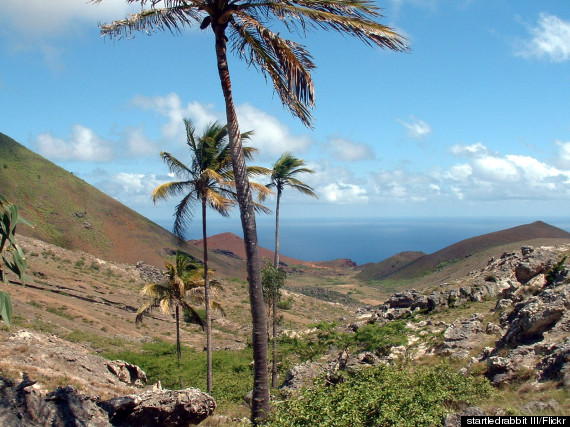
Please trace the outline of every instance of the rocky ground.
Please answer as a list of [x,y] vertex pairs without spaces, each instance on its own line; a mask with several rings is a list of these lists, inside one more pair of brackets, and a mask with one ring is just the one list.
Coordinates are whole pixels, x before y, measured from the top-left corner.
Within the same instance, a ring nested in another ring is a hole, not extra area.
[[[484,375],[498,388],[507,389],[513,384],[518,384],[516,411],[529,414],[546,413],[570,415],[569,389],[570,385],[570,262],[563,257],[570,254],[570,246],[560,245],[547,247],[524,247],[489,260],[487,264],[460,279],[421,290],[410,290],[394,294],[382,304],[358,309],[339,329],[349,334],[370,323],[381,325],[396,320],[405,321],[407,344],[391,348],[387,354],[364,353],[352,354],[345,350],[330,353],[321,360],[306,362],[292,369],[282,387],[286,394],[293,395],[299,387],[310,384],[317,375],[395,361],[399,359],[424,363],[430,359],[448,359],[467,374]],[[75,413],[85,413],[92,425],[126,425],[129,414],[142,413],[142,407],[154,408],[155,403],[143,404],[151,393],[162,393],[160,387],[144,386],[143,374],[119,361],[112,363],[95,354],[93,344],[72,343],[50,333],[17,328],[9,332],[3,330],[0,348],[0,371],[4,376],[0,381],[0,421],[4,415],[12,426],[12,420],[36,416],[27,414],[26,407],[36,414],[62,413],[54,405],[87,405],[88,409],[77,409]],[[192,391],[168,397],[157,397],[164,402],[173,399],[201,415],[212,413],[215,403],[209,396]],[[473,413],[502,414],[512,409],[512,402],[494,402],[483,408],[468,409]],[[180,408],[174,405],[164,417],[174,421]],[[117,300],[106,308],[128,311],[128,303],[119,308]],[[140,274],[135,265],[122,270],[128,275]],[[71,322],[85,323],[83,318],[71,318]],[[152,270],[139,266],[147,274],[152,274]],[[91,262],[84,254],[77,259]],[[56,272],[50,270],[47,276],[56,277]],[[104,298],[95,294],[91,299]]]
[[[330,375],[339,370],[348,370],[402,359],[424,363],[431,358],[449,358],[467,374],[484,374],[494,386],[504,389],[515,384],[520,391],[516,411],[529,414],[542,413],[570,415],[570,261],[564,257],[570,253],[569,245],[547,247],[523,247],[517,252],[504,253],[500,258],[490,260],[486,266],[457,281],[421,291],[411,290],[394,294],[381,306],[358,309],[355,322],[338,330],[355,332],[363,325],[373,323],[381,325],[398,319],[406,321],[407,339],[408,344],[391,348],[389,354],[380,357],[373,353],[349,354],[346,350],[330,354],[318,361],[306,362],[291,369],[283,388],[290,396],[300,387],[309,385],[316,376],[324,374]],[[506,402],[497,402],[484,413],[505,414]],[[547,388],[554,393],[544,393]]]

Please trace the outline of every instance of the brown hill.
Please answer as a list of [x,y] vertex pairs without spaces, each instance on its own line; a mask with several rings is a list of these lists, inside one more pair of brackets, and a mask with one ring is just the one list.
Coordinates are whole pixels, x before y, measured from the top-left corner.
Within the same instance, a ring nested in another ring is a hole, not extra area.
[[[231,257],[236,256],[245,261],[246,255],[244,243],[242,238],[230,232],[224,232],[207,238],[208,250]],[[280,263],[288,265],[299,264],[306,265],[313,264],[309,262],[299,260],[280,254]],[[261,259],[265,259],[273,261],[275,252],[259,246],[259,255]],[[202,239],[197,240],[190,240],[188,243],[198,248],[202,249]]]
[[[467,259],[476,254],[487,251],[492,248],[511,244],[539,239],[570,239],[570,233],[541,221],[537,221],[530,224],[523,225],[500,231],[490,233],[464,240],[442,249],[432,254],[420,256],[415,259],[410,258],[410,263],[402,262],[402,253],[376,264],[367,264],[356,277],[363,280],[398,280],[414,278],[439,270],[447,265],[457,263]],[[393,264],[393,268],[387,268]]]
[[[34,228],[23,226],[18,227],[18,233],[42,240],[68,249],[81,250],[106,260],[133,264],[140,260],[162,267],[164,258],[179,246],[176,237],[171,233],[65,170],[23,146],[0,132],[0,191],[6,198],[19,206],[24,217],[35,224]],[[201,252],[190,244],[185,250],[195,257],[201,259]],[[212,261],[212,268],[224,269],[225,261],[218,265],[215,255]]]

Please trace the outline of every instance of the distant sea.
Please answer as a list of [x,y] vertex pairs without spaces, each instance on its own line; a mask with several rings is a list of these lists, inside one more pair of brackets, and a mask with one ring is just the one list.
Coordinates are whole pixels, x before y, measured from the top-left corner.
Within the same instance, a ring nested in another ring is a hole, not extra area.
[[[326,261],[342,258],[348,258],[360,265],[371,262],[378,262],[400,252],[407,251],[421,251],[429,254],[465,239],[541,220],[551,225],[570,232],[570,218],[487,218],[362,218],[328,218],[292,219],[282,218],[280,225],[280,252],[286,256],[307,261]],[[208,236],[226,232],[231,232],[241,237],[242,233],[240,222],[237,218],[226,219],[213,217],[208,223]],[[268,249],[274,250],[274,220],[262,216],[257,223],[259,245]],[[188,228],[187,239],[202,239],[201,220],[197,216]],[[172,230],[172,219],[154,221],[168,230]]]

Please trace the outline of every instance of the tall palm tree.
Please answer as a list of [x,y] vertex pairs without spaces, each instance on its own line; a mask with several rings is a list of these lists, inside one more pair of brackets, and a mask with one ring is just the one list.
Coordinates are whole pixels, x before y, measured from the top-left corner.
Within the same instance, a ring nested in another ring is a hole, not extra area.
[[[267,187],[276,189],[277,195],[275,215],[276,219],[275,234],[275,243],[274,266],[275,271],[279,269],[279,253],[280,249],[279,232],[279,224],[280,202],[283,191],[288,186],[302,193],[313,197],[318,198],[311,187],[294,177],[303,173],[315,173],[312,169],[306,168],[304,160],[294,157],[290,152],[285,152],[281,156],[274,164],[271,173],[271,181]],[[277,377],[277,298],[273,298],[273,335],[273,353],[272,376],[272,387],[277,387]]]
[[[168,152],[161,152],[161,156],[171,171],[181,180],[166,183],[159,186],[152,193],[153,201],[183,194],[183,198],[176,208],[175,214],[174,233],[183,239],[186,229],[186,224],[191,217],[194,203],[199,203],[201,207],[203,242],[204,282],[206,314],[207,384],[208,393],[212,392],[213,379],[212,360],[210,295],[208,269],[207,222],[207,207],[209,206],[223,216],[228,216],[231,208],[235,203],[235,196],[231,158],[229,154],[229,144],[227,140],[227,127],[215,122],[207,126],[200,138],[196,134],[196,130],[191,120],[185,119],[186,137],[191,156],[191,164],[188,166]],[[256,150],[251,147],[244,147],[245,156],[250,158]],[[250,173],[262,173],[262,168],[250,167]],[[241,139],[248,139],[252,132],[241,134]],[[256,185],[256,189],[263,189],[262,185]]]
[[[198,25],[203,30],[210,28],[214,32],[216,57],[219,77],[225,102],[231,153],[247,257],[247,266],[253,327],[254,375],[254,386],[252,404],[252,420],[255,424],[269,413],[269,387],[267,367],[266,325],[254,208],[240,136],[239,125],[234,103],[227,54],[227,44],[238,56],[270,78],[284,105],[307,126],[311,125],[312,118],[310,111],[314,104],[314,89],[311,72],[315,67],[310,54],[303,45],[282,37],[265,26],[272,20],[279,21],[287,30],[304,34],[308,29],[319,28],[353,36],[368,44],[397,51],[407,51],[406,40],[394,30],[375,21],[381,17],[379,10],[370,0],[301,0],[279,1],[235,0],[162,0],[163,7],[155,7],[161,0],[125,0],[140,3],[143,10],[124,19],[100,26],[102,34],[118,38],[132,35],[133,31],[151,32],[155,30],[179,31],[186,26]],[[96,4],[104,0],[91,0]]]
[[165,261],[165,265],[167,270],[165,281],[158,283],[147,283],[140,292],[142,296],[151,297],[139,309],[136,314],[136,323],[142,322],[143,316],[150,312],[154,307],[159,307],[160,311],[167,315],[171,315],[171,309],[174,307],[176,327],[176,338],[178,365],[180,369],[181,348],[180,343],[180,331],[179,327],[180,319],[180,308],[189,314],[193,320],[204,328],[203,321],[197,312],[189,303],[189,297],[193,297],[194,301],[199,300],[200,291],[203,289],[203,268],[186,254],[177,252],[173,262]]

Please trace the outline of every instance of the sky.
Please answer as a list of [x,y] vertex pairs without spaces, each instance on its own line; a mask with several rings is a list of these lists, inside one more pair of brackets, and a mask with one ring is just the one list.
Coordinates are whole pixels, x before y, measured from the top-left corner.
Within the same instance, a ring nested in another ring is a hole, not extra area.
[[[325,31],[311,31],[305,37],[289,36],[308,47],[318,68],[313,73],[316,90],[313,129],[307,128],[287,111],[262,75],[230,54],[230,70],[241,131],[254,130],[251,144],[260,150],[252,163],[270,167],[285,150],[305,160],[316,173],[299,177],[317,191],[318,201],[290,190],[283,195],[281,219],[322,218],[457,217],[496,217],[523,216],[536,219],[567,215],[570,205],[570,6],[567,0],[383,0],[381,22],[395,29],[408,40],[410,52],[398,53],[370,47],[352,38]],[[121,0],[103,0],[99,5],[85,0],[58,0],[57,4],[43,0],[3,0],[0,21],[0,131],[149,218],[163,223],[171,220],[177,199],[153,204],[150,192],[160,184],[175,179],[158,155],[162,150],[189,161],[182,118],[192,119],[198,130],[216,120],[225,122],[223,98],[216,68],[213,33],[193,28],[174,35],[168,32],[138,33],[132,38],[117,41],[100,36],[98,24],[111,22],[141,8]],[[266,202],[273,208],[274,197]]]

